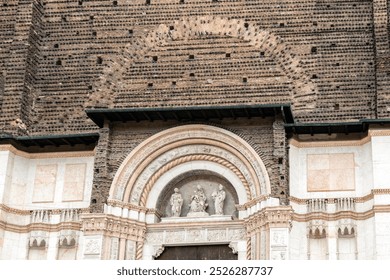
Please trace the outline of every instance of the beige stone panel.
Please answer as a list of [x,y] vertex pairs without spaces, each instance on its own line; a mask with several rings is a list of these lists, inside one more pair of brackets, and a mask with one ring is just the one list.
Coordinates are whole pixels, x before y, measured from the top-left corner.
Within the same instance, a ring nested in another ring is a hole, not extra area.
[[331,170],[330,177],[330,189],[333,190],[354,190],[355,188],[355,182],[354,169],[341,169],[339,170]]
[[64,183],[62,199],[64,201],[82,201],[84,196],[85,179],[86,173],[86,164],[67,164],[65,167]]
[[54,198],[54,194],[55,190],[57,175],[57,164],[53,164],[51,165],[37,165],[35,175],[33,195],[33,202],[52,202]]
[[354,154],[350,153],[346,154],[330,154],[329,157],[330,169],[334,170],[335,169],[342,170],[340,169],[345,169],[354,168]]
[[307,155],[307,166],[308,170],[326,170],[330,168],[329,159],[329,155],[327,154],[314,154],[312,155]]
[[329,179],[330,175],[329,174],[329,170],[309,170],[308,173],[308,179],[307,183],[308,191],[317,191],[328,190],[329,188]]

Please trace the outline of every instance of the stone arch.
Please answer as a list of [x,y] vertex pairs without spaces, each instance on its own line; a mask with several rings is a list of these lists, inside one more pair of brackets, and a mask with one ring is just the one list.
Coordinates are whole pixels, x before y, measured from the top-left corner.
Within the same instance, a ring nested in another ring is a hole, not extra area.
[[[265,166],[256,151],[246,142],[232,132],[213,126],[199,125],[184,125],[165,130],[152,136],[143,142],[128,155],[119,168],[111,185],[109,199],[144,207],[154,207],[157,203],[156,198],[164,186],[173,178],[191,169],[198,170],[207,170],[217,172],[234,185],[238,194],[240,205],[252,200],[270,195],[271,191],[269,178]],[[154,200],[150,197],[152,193]]]
[[120,79],[128,68],[132,63],[141,59],[151,51],[154,47],[163,46],[171,41],[179,39],[184,39],[196,36],[209,35],[215,35],[233,37],[246,41],[248,44],[273,58],[281,68],[286,76],[293,82],[293,89],[291,101],[293,107],[296,112],[310,110],[314,108],[316,103],[317,87],[303,68],[299,57],[293,53],[290,46],[284,42],[282,38],[266,30],[260,28],[254,24],[245,22],[245,20],[224,18],[213,16],[203,16],[201,17],[185,18],[175,21],[172,25],[162,24],[150,32],[144,37],[128,45],[127,48],[120,50],[119,54],[108,65],[105,69],[103,74],[95,87],[96,91],[91,95],[86,105],[88,107],[102,107],[111,108],[115,107],[115,92],[125,90],[125,85]]

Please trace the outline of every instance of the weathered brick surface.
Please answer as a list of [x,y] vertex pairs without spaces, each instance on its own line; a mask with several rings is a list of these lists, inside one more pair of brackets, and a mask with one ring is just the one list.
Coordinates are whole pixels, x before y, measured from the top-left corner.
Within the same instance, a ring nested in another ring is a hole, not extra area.
[[[0,133],[41,135],[79,133],[99,131],[101,135],[97,146],[93,192],[93,211],[101,211],[115,173],[127,154],[149,136],[179,123],[151,124],[112,124],[100,130],[85,114],[85,108],[167,107],[207,105],[268,104],[292,103],[295,119],[301,122],[334,122],[353,121],[365,118],[390,118],[389,0],[316,1],[312,0],[151,0],[149,5],[145,0],[62,1],[58,0],[4,0],[0,5]],[[273,195],[285,200],[288,195],[287,157],[285,135],[279,119],[273,120],[266,119],[254,125],[249,119],[215,124],[232,131],[246,140],[254,147],[263,160],[270,175]]]
[[[3,131],[22,134],[57,134],[95,131],[96,127],[87,117],[84,111],[85,107],[172,106],[193,106],[197,104],[292,103],[297,120],[304,122],[322,122],[349,121],[363,118],[388,117],[390,104],[388,91],[389,83],[389,9],[387,0],[363,1],[264,0],[219,0],[176,0],[152,1],[148,6],[145,1],[57,1],[7,0],[0,6],[0,69],[4,82],[0,122]],[[221,25],[210,24],[217,19],[222,19]]]

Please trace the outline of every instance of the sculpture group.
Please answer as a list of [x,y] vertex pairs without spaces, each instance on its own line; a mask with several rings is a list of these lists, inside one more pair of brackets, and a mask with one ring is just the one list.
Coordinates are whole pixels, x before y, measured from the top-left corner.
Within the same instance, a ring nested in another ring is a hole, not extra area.
[[[197,185],[196,189],[194,190],[194,194],[190,196],[189,211],[186,217],[200,217],[209,216],[209,213],[205,212],[208,206],[206,194],[201,186]],[[170,198],[171,212],[171,217],[180,217],[184,200],[178,188],[175,188],[173,193]],[[214,191],[211,196],[214,203],[215,211],[215,215],[224,215],[223,211],[224,203],[226,197],[226,193],[224,190],[222,185],[219,185],[218,190]]]

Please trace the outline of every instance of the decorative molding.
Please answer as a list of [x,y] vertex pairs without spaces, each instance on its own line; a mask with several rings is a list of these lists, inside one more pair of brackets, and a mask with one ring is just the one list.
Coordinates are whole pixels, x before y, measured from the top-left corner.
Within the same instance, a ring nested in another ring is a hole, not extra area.
[[[241,210],[244,206],[244,208],[243,210],[248,209],[257,204],[257,203],[261,203],[261,202],[265,201],[270,198],[270,195],[262,195],[258,197],[257,197],[252,200],[248,202],[243,205],[239,205],[237,206],[241,208]],[[237,210],[239,210],[238,207]]]
[[165,249],[165,248],[162,244],[161,246],[159,245],[155,246],[154,247],[154,252],[152,256],[155,258],[157,258],[162,254]]
[[229,243],[228,247],[232,249],[232,253],[234,254],[238,254],[238,243],[233,241]]
[[84,157],[94,157],[95,153],[95,151],[88,151],[66,152],[59,152],[37,153],[29,153],[19,150],[12,145],[8,144],[4,144],[6,145],[0,145],[0,151],[8,151],[14,154],[15,155],[30,159],[35,159],[56,158],[65,158]]
[[291,224],[293,211],[291,206],[277,206],[275,207],[266,207],[245,219],[245,223],[248,235],[251,235],[255,233],[259,233],[262,227],[266,226],[269,228],[276,227],[287,228],[291,229]]
[[374,217],[376,213],[390,213],[390,205],[375,205],[373,208],[365,212],[361,212],[343,211],[335,213],[327,213],[319,212],[303,214],[293,213],[292,217],[293,221],[300,222],[307,222],[312,220],[319,219],[326,221],[334,221],[342,219],[365,220]]
[[10,214],[22,215],[27,216],[25,215],[30,215],[32,210],[23,210],[15,208],[10,207],[4,204],[0,204],[0,211],[3,211]]
[[289,144],[298,148],[304,148],[327,147],[331,147],[354,146],[361,146],[368,143],[372,140],[372,137],[381,136],[390,136],[390,129],[369,129],[368,134],[368,136],[358,140],[331,140],[327,141],[321,140],[314,140],[310,141],[306,140],[300,141],[296,139],[290,139]]
[[136,241],[143,241],[145,237],[146,231],[146,224],[126,218],[117,217],[112,215],[102,214],[81,214],[82,226],[81,230],[84,232],[84,235],[88,235],[103,234],[110,237],[118,237]]
[[[56,232],[62,230],[81,230],[81,222],[78,216],[82,213],[88,212],[89,208],[50,209],[45,209],[23,210],[12,208],[4,204],[0,204],[0,212],[4,212],[6,214],[12,214],[17,215],[24,220],[19,224],[14,224],[0,218],[0,228],[8,231],[20,233],[25,233],[37,230],[41,230],[51,232]],[[59,215],[59,223],[53,223],[53,215]],[[14,222],[18,218],[13,218]]]
[[84,250],[84,255],[100,255],[101,251],[101,243],[102,243],[101,239],[87,239],[85,243]]
[[241,241],[246,240],[245,230],[243,224],[239,224],[232,222],[223,226],[214,224],[205,224],[200,223],[197,225],[188,224],[187,226],[173,227],[162,225],[158,227],[148,227],[148,230],[145,241],[148,245],[169,245],[192,244],[228,243],[235,241]]
[[108,198],[107,203],[108,206],[117,207],[130,210],[134,210],[138,212],[141,212],[146,213],[150,210],[151,212],[152,210],[145,207],[140,206],[132,204],[133,203],[127,203],[119,200],[113,199],[109,199]]
[[[368,201],[373,200],[375,195],[386,195],[390,194],[390,189],[372,189],[370,194],[366,195],[362,197],[350,197],[355,200],[353,201],[356,203],[364,203]],[[290,202],[292,202],[301,205],[305,205],[309,203],[309,201],[316,199],[318,198],[310,198],[304,199],[291,196],[289,198]],[[342,198],[323,198],[326,199],[328,204],[332,204],[337,203],[337,201]]]
[[137,260],[141,260],[143,255],[143,251],[144,243],[143,241],[138,241],[136,244],[136,254],[135,259]]
[[334,147],[355,146],[361,146],[371,141],[371,137],[368,136],[360,140],[341,140],[337,141],[333,140],[325,141],[315,141],[315,140],[308,142],[310,141],[299,141],[295,139],[290,139],[289,144],[298,148],[311,148],[324,147],[322,148],[329,147]]
[[390,136],[390,129],[370,129],[368,133],[369,133],[370,136]]

